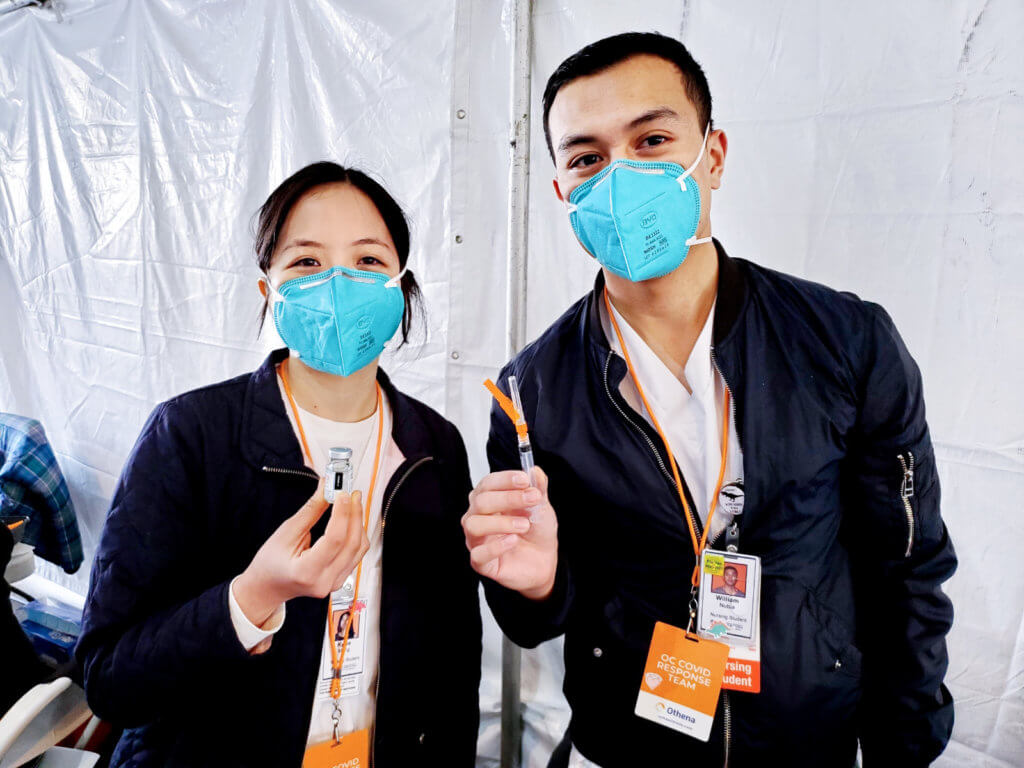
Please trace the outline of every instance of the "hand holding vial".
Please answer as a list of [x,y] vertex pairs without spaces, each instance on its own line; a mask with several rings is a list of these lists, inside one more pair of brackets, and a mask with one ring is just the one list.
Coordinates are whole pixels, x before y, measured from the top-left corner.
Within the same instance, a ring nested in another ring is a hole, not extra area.
[[240,608],[254,625],[260,626],[269,619],[280,605],[295,597],[305,596],[323,598],[341,586],[369,549],[369,542],[363,526],[362,498],[360,492],[350,493],[343,491],[337,494],[324,534],[313,545],[310,531],[330,505],[324,498],[324,482],[322,478],[311,498],[292,516],[283,522],[262,546],[246,569],[234,583],[234,593]]

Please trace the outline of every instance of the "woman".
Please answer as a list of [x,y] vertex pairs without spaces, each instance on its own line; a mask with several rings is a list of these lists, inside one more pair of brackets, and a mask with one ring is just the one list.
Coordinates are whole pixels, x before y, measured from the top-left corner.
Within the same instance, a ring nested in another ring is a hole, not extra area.
[[[419,288],[406,266],[409,249],[408,225],[399,206],[381,186],[359,171],[321,162],[302,169],[276,189],[260,210],[256,246],[261,271],[260,290],[287,349],[277,350],[254,372],[173,398],[155,409],[139,439],[117,487],[95,562],[79,649],[89,703],[100,716],[125,727],[112,766],[355,765],[398,766],[473,765],[477,730],[481,632],[476,579],[470,568],[459,521],[471,486],[465,449],[456,429],[428,407],[396,390],[377,363],[384,345],[399,328],[406,341]],[[350,451],[349,486],[340,479],[331,509],[325,500],[323,475],[333,447]]]

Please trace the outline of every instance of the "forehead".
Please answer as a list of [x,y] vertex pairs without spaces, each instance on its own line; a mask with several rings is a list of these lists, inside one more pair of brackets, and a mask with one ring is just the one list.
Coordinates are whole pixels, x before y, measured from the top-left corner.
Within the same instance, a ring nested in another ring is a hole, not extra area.
[[631,57],[600,72],[573,80],[559,90],[552,104],[548,125],[553,145],[557,147],[561,139],[568,134],[592,133],[596,134],[617,128],[650,109],[668,106],[677,112],[683,119],[697,123],[697,110],[687,95],[681,71],[671,62],[656,56],[643,54]]
[[280,232],[278,241],[282,246],[290,239],[297,236],[325,243],[330,240],[347,238],[346,243],[365,237],[375,237],[391,244],[391,239],[384,220],[370,198],[351,184],[335,183],[310,189],[298,200],[289,213]]

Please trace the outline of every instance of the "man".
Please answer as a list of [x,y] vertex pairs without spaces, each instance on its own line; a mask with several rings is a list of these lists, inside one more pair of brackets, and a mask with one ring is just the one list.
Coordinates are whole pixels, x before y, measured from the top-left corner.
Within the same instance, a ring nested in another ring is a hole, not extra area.
[[[498,385],[516,374],[539,468],[534,489],[519,470],[515,430],[503,411],[493,410],[488,451],[492,472],[475,488],[463,523],[474,566],[484,577],[489,604],[506,634],[526,648],[565,633],[565,693],[573,713],[568,735],[551,763],[602,766],[853,766],[859,739],[866,765],[924,766],[940,754],[952,730],[952,701],[943,681],[952,608],[940,588],[957,563],[939,511],[939,491],[917,368],[886,313],[875,304],[733,258],[710,236],[712,194],[722,183],[728,142],[711,122],[711,99],[704,73],[681,44],[658,34],[626,34],[602,40],[569,57],[553,74],[544,93],[544,125],[555,168],[554,188],[582,245],[603,267],[593,290],[504,368]],[[687,629],[697,597],[696,552],[713,549],[760,559],[760,692],[721,691],[707,742],[635,715],[640,687],[660,684],[644,672],[656,621]],[[706,550],[699,544],[710,515]]]
[[738,571],[733,565],[724,566],[722,577],[723,583],[719,586],[711,588],[713,593],[734,596],[745,597],[744,591],[736,586],[738,578]]

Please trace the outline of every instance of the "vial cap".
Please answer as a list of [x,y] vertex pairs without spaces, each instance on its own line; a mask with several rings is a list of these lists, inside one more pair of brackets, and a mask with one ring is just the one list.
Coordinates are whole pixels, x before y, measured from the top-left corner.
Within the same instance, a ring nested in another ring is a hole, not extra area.
[[341,459],[347,460],[351,459],[352,453],[352,449],[347,447],[333,447],[329,449],[329,456],[330,460]]

